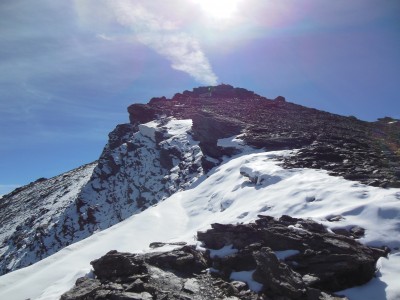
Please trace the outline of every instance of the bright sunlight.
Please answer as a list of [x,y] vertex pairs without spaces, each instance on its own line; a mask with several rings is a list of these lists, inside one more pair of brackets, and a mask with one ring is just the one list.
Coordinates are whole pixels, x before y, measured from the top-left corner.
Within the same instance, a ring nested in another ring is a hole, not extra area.
[[238,7],[238,3],[242,0],[192,0],[196,3],[199,4],[206,14],[210,17],[217,19],[226,19],[231,18],[236,12]]

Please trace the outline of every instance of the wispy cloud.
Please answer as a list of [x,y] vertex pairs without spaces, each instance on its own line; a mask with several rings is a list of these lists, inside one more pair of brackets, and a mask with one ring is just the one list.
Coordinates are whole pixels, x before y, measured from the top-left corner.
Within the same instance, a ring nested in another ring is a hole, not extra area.
[[135,34],[136,40],[152,49],[170,61],[172,68],[187,73],[199,82],[212,85],[217,83],[217,77],[213,71],[211,66],[198,41],[188,34],[179,30],[179,26],[176,23],[154,14],[142,5],[128,0],[114,0],[108,3],[115,16],[116,19],[119,24],[132,30]]

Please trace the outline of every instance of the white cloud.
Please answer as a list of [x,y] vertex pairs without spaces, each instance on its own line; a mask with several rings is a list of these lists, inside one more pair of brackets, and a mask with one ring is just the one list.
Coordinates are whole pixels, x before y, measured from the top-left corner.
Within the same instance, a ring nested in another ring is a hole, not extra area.
[[141,4],[126,0],[113,1],[107,2],[116,19],[119,24],[130,29],[135,33],[137,41],[149,47],[170,61],[172,68],[186,73],[193,77],[196,81],[206,84],[213,85],[217,83],[217,77],[213,71],[211,66],[198,41],[188,34],[179,30],[179,26],[174,22],[157,15],[150,11]]

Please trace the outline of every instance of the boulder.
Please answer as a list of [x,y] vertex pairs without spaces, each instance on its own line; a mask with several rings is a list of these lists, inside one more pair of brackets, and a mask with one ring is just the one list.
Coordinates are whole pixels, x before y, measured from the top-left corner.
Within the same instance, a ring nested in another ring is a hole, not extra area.
[[139,256],[135,254],[126,253],[122,253],[112,250],[102,257],[93,261],[90,264],[94,267],[94,272],[99,279],[111,279],[115,278],[128,277],[140,273],[144,273],[146,270],[143,259]]
[[263,290],[267,295],[271,294],[277,297],[281,296],[291,299],[303,299],[306,293],[306,286],[302,279],[301,275],[292,270],[287,264],[280,262],[274,252],[269,247],[265,247],[253,253],[257,266],[256,270],[253,274],[253,279],[263,284],[264,288]]
[[196,250],[190,246],[183,246],[185,247],[168,252],[151,255],[146,260],[151,264],[156,266],[162,269],[166,269],[173,270],[185,273],[199,273],[207,268],[207,262],[202,253]]

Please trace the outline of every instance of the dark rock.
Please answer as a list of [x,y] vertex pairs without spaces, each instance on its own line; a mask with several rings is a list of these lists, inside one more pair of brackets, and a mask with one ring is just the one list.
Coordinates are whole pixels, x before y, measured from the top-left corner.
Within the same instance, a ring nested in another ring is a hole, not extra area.
[[277,297],[281,296],[291,299],[299,299],[304,298],[306,291],[306,286],[302,280],[301,275],[295,272],[287,265],[279,261],[270,248],[265,247],[253,254],[257,264],[257,268],[253,275],[253,279],[265,285],[263,290],[267,295],[271,294]]
[[[246,251],[245,245],[257,243],[270,248],[274,251],[291,250],[298,250],[299,254],[286,258],[285,262],[295,271],[303,276],[308,274],[312,274],[319,279],[312,282],[311,286],[328,291],[334,291],[365,283],[374,276],[376,260],[381,257],[386,255],[384,251],[364,246],[356,242],[353,238],[330,233],[321,225],[309,220],[298,219],[287,216],[283,216],[278,220],[266,217],[257,220],[255,224],[235,225],[212,224],[212,229],[198,233],[198,240],[204,243],[206,247],[217,249],[227,245],[233,245],[238,251],[236,261],[240,262]],[[235,268],[231,264],[236,260],[230,257],[218,261],[219,265],[229,266],[230,270]],[[251,259],[246,262],[251,266]]]
[[157,114],[157,110],[147,105],[143,104],[134,104],[130,106],[129,105],[128,109],[130,121],[133,124],[141,123],[140,124],[149,122],[155,119]]
[[275,98],[274,101],[279,102],[286,102],[286,101],[285,97],[281,96],[279,96]]
[[101,288],[101,284],[100,280],[83,277],[77,280],[74,287],[69,291],[62,295],[60,299],[63,300],[79,300],[94,299],[95,292]]
[[365,229],[361,227],[357,226],[355,226],[350,229],[350,233],[356,238],[360,238],[364,236],[365,234]]
[[191,246],[185,246],[181,248],[169,252],[152,255],[147,259],[149,263],[163,269],[168,269],[177,271],[185,273],[199,273],[204,270],[207,266],[207,262],[202,253],[197,251]]
[[94,272],[99,279],[110,279],[120,277],[128,277],[136,274],[145,272],[146,268],[142,259],[138,258],[136,254],[122,253],[118,252],[114,250],[109,252],[104,256],[91,262],[91,264],[94,268]]

